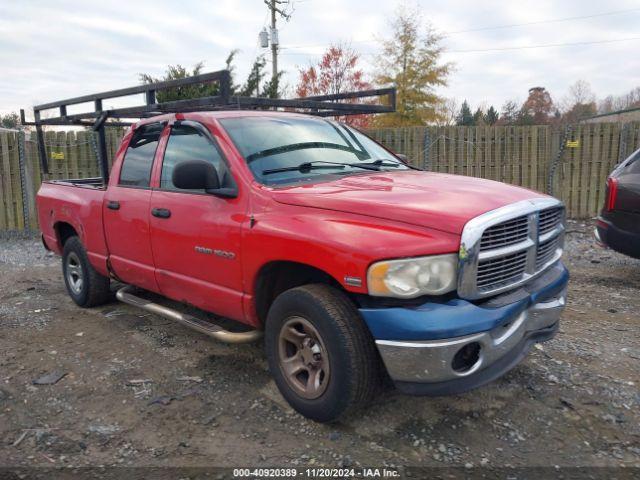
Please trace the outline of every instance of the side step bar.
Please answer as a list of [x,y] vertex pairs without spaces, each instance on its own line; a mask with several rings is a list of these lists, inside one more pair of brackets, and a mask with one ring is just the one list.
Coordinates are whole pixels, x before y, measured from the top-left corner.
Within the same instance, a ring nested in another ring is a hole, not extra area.
[[132,294],[131,291],[135,289],[131,284],[118,290],[116,294],[116,298],[123,302],[143,309],[147,311],[175,321],[200,332],[222,342],[235,344],[240,343],[247,343],[256,341],[262,337],[263,332],[259,330],[253,330],[245,332],[233,332],[226,330],[219,326],[202,320],[192,316],[158,304]]

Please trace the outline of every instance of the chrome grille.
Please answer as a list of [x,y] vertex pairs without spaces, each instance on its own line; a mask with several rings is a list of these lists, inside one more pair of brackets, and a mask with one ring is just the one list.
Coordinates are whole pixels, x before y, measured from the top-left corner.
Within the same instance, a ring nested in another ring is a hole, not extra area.
[[557,208],[552,208],[540,211],[539,216],[539,234],[542,235],[552,230],[562,221],[563,213],[563,209],[559,207]]
[[545,242],[541,243],[537,246],[536,259],[536,270],[541,269],[554,255],[559,245],[560,238],[556,236]]
[[558,200],[547,198],[519,202],[487,213],[469,221],[463,231],[461,243],[458,293],[462,298],[477,299],[497,294],[523,284],[544,271],[561,257],[564,238],[564,208]]
[[523,216],[489,227],[482,236],[480,247],[480,251],[484,251],[502,247],[518,243],[524,240],[528,237],[528,218]]
[[497,285],[504,284],[519,278],[524,274],[526,266],[527,255],[526,251],[522,251],[513,254],[479,262],[478,266],[477,281],[477,286],[479,290],[491,289]]

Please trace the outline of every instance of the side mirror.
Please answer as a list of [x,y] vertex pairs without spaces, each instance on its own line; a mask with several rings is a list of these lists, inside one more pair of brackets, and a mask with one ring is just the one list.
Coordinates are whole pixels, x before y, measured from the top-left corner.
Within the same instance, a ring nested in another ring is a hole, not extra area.
[[405,155],[404,154],[396,153],[395,156],[405,164],[408,164],[408,157]]
[[191,160],[179,163],[175,166],[172,175],[172,179],[174,186],[180,189],[199,190],[214,190],[220,187],[218,175],[214,166],[210,163],[200,160]]

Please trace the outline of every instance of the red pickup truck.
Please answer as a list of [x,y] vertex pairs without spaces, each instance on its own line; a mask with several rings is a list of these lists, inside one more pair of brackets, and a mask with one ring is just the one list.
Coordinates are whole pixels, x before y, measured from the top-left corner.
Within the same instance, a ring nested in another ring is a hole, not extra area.
[[[550,339],[557,330],[569,276],[561,261],[564,233],[564,207],[558,200],[536,192],[483,179],[419,171],[356,129],[329,119],[293,113],[239,110],[161,115],[134,123],[121,141],[107,185],[97,180],[43,182],[36,201],[44,245],[62,256],[64,280],[70,297],[83,308],[111,300],[110,282],[125,283],[117,298],[170,317],[225,341],[254,341],[264,333],[267,360],[280,392],[297,411],[317,421],[329,421],[370,400],[384,380],[390,378],[401,392],[422,395],[442,395],[466,391],[500,377],[523,358],[533,343]],[[152,292],[244,324],[245,330],[230,331],[145,299],[145,292]]]

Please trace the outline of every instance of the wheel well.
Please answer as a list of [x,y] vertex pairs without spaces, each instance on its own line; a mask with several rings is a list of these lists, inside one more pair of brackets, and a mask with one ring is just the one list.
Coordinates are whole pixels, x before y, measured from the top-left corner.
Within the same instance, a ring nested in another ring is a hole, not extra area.
[[255,302],[257,315],[261,322],[265,321],[270,307],[277,296],[285,291],[295,287],[312,283],[323,283],[342,289],[342,287],[332,276],[317,268],[301,263],[286,261],[276,261],[263,266],[258,274],[255,286]]
[[60,247],[63,248],[66,241],[70,238],[74,236],[78,236],[77,232],[71,224],[64,222],[57,222],[54,227]]

